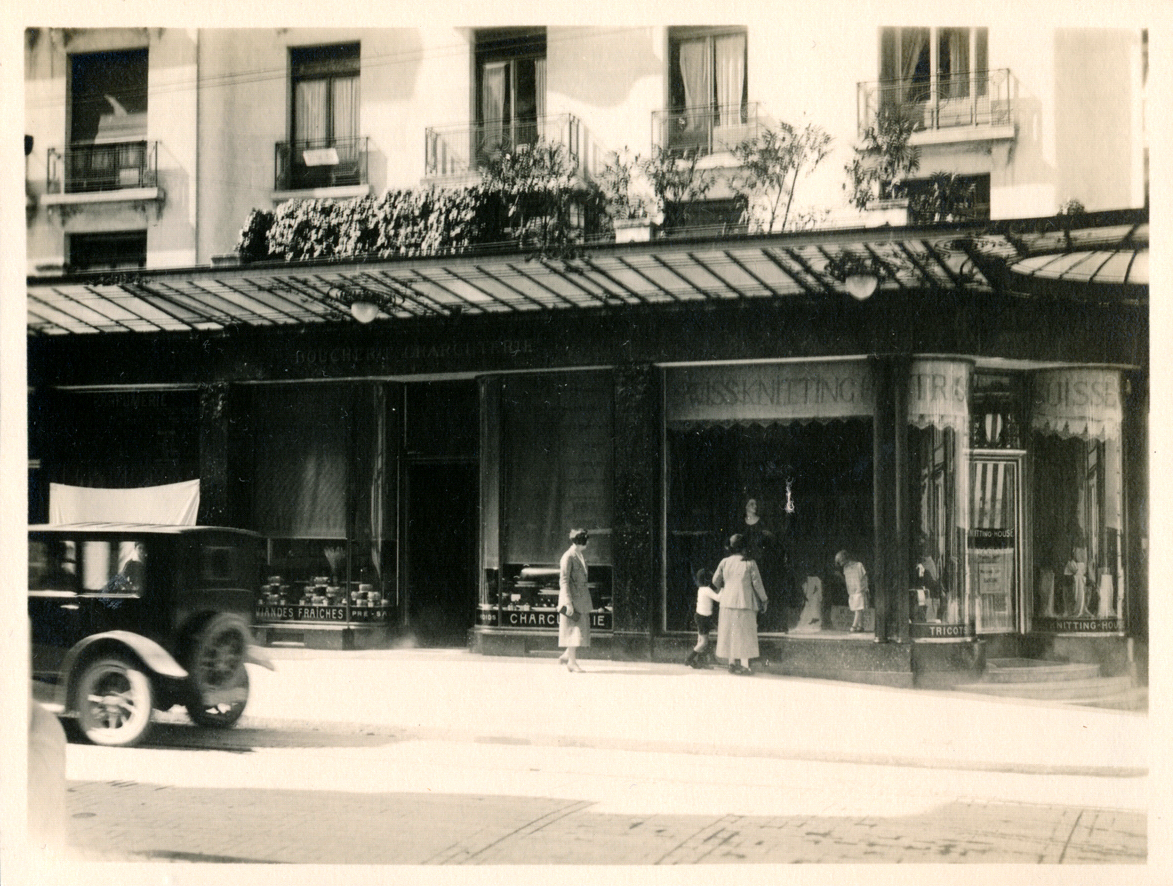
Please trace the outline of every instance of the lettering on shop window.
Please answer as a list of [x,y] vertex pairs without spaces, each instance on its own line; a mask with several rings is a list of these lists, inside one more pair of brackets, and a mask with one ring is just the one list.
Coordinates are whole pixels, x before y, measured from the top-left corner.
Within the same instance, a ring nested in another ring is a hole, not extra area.
[[473,341],[452,341],[432,344],[414,343],[394,347],[382,346],[342,346],[330,348],[311,348],[294,350],[293,361],[295,366],[353,365],[358,364],[384,364],[407,360],[432,359],[440,360],[485,357],[515,357],[532,354],[535,350],[531,340]]
[[1119,407],[1118,389],[1114,378],[1097,381],[1077,378],[1060,377],[1045,381],[1040,380],[1036,382],[1035,405],[1053,408],[1082,408],[1115,409]]
[[933,373],[915,373],[910,376],[910,390],[914,401],[920,403],[936,404],[951,403],[963,407],[967,402],[967,378],[962,374]]

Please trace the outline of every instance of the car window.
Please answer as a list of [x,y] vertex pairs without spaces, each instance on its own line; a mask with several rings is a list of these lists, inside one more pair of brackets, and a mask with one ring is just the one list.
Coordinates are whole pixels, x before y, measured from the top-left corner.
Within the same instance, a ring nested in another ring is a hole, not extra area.
[[140,542],[132,540],[87,540],[82,543],[82,563],[83,587],[85,591],[122,596],[138,596],[144,589],[147,556],[145,546]]
[[202,580],[209,582],[227,582],[234,576],[234,555],[238,552],[233,548],[222,546],[206,545],[201,550],[201,564]]
[[29,590],[71,591],[75,593],[78,589],[77,558],[76,543],[71,540],[50,539],[44,540],[30,539],[28,552]]

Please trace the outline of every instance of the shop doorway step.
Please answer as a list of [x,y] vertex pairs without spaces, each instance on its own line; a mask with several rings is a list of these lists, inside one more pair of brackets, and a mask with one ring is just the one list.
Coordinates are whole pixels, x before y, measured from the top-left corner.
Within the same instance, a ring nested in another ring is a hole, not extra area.
[[1147,710],[1147,690],[1138,686],[1132,674],[1104,676],[1098,664],[1069,662],[1049,659],[995,658],[987,660],[985,671],[980,680],[955,685],[956,690],[1002,697],[1033,699],[1127,710]]

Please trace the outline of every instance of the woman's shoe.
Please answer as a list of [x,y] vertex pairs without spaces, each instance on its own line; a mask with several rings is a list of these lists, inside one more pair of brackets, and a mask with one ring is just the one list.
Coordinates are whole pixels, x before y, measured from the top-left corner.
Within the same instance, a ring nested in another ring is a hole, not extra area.
[[697,661],[698,657],[698,652],[694,649],[687,654],[686,661],[686,665],[694,668],[698,667]]
[[850,630],[853,633],[858,633],[863,632],[862,626],[855,626],[853,625]]
[[584,672],[582,668],[576,663],[572,663],[568,662],[568,670],[571,672]]

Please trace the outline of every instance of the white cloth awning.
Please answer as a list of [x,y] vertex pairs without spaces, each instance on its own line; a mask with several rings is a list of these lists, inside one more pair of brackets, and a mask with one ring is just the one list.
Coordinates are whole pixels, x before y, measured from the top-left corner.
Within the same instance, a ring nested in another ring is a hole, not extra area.
[[196,479],[173,484],[135,488],[103,488],[81,487],[50,483],[49,523],[56,524],[104,522],[196,526],[200,495],[200,481]]

